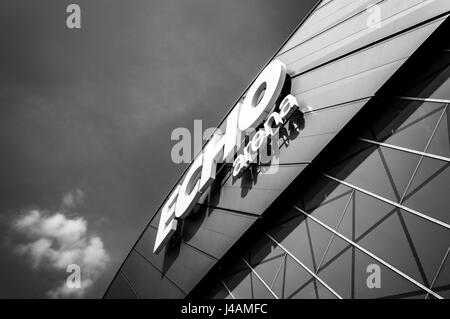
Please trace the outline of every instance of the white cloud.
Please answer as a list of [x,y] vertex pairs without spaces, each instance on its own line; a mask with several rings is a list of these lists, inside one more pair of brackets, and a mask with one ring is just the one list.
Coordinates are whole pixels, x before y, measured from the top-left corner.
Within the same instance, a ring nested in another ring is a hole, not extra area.
[[17,247],[17,251],[22,254],[29,254],[32,260],[33,267],[36,268],[40,265],[42,260],[47,254],[47,253],[51,248],[52,242],[49,240],[45,238],[41,238],[31,243],[26,244],[22,244]]
[[83,204],[85,196],[83,191],[80,189],[76,189],[64,194],[64,195],[62,199],[62,204],[63,208],[65,208],[70,209]]
[[[64,270],[66,277],[71,274],[65,272],[67,265],[76,264],[81,267],[81,288],[68,288],[65,280],[57,287],[48,292],[50,297],[57,298],[82,297],[105,269],[110,259],[108,254],[100,237],[89,234],[86,220],[81,217],[67,217],[63,212],[51,212],[40,210],[30,210],[14,222],[14,227],[17,231],[26,236],[28,242],[17,245],[16,249],[18,253],[29,257],[33,268],[41,268],[55,270]],[[79,204],[79,200],[69,199],[65,194],[63,200],[64,208],[74,207],[73,203]],[[74,194],[73,191],[67,194]]]

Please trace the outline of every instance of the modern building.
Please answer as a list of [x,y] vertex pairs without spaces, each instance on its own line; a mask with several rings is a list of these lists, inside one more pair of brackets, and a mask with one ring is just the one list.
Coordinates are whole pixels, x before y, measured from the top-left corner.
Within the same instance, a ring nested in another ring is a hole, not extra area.
[[[167,196],[130,252],[105,294],[108,298],[450,298],[450,18],[450,0],[324,0],[317,4],[231,109],[219,126],[222,136],[233,137],[230,127],[237,122],[240,130],[246,127],[245,110],[254,113],[265,100],[274,107],[254,116],[257,129],[240,136],[231,160],[217,166],[207,183],[203,183],[209,150],[207,144]],[[256,132],[268,127],[277,129],[266,150],[258,149],[256,157],[249,165],[237,159],[254,140]],[[294,96],[300,107],[280,124],[276,121],[267,126],[272,111],[282,115],[286,96]],[[264,151],[271,156],[268,162],[262,160]],[[244,109],[247,101],[252,108]]]

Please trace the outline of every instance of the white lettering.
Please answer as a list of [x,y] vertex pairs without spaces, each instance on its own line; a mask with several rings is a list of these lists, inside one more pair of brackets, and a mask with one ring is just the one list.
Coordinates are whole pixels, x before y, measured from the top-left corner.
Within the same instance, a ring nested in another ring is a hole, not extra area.
[[176,230],[177,226],[177,220],[173,218],[175,218],[175,210],[176,202],[180,189],[180,185],[178,185],[168,199],[162,208],[160,216],[160,220],[154,247],[154,253],[159,253]]
[[66,24],[67,28],[72,29],[77,28],[75,29],[80,29],[81,27],[81,9],[79,5],[77,4],[69,4],[66,8],[66,12],[71,14],[67,17],[66,22]]
[[228,115],[226,126],[226,130],[225,135],[215,134],[205,147],[204,152],[204,160],[200,184],[200,192],[204,193],[214,180],[216,172],[216,166],[219,161],[227,161],[231,162],[236,147],[238,147],[240,140],[240,135],[237,129],[237,122],[239,111],[239,105]]
[[[281,62],[275,59],[267,67],[258,77],[248,91],[243,103],[235,107],[227,117],[225,133],[215,133],[203,150],[193,162],[185,176],[182,183],[175,190],[162,208],[157,236],[155,241],[154,252],[159,253],[166,244],[177,227],[177,219],[183,219],[190,213],[200,198],[208,189],[215,179],[217,167],[217,163],[223,162],[233,163],[232,173],[234,177],[240,177],[250,164],[256,160],[259,154],[261,159],[269,163],[265,150],[270,140],[270,154],[278,158],[278,130],[290,117],[298,107],[297,99],[293,95],[288,95],[281,101],[279,112],[273,112],[268,116],[268,112],[272,111],[283,87],[286,75],[286,66]],[[255,123],[258,127],[265,118],[267,118],[262,128],[255,132],[250,140],[241,153],[233,160],[234,155],[240,146],[242,132],[252,129]],[[201,132],[201,125],[195,130]],[[183,148],[181,144],[179,150]]]
[[193,207],[196,203],[201,194],[199,191],[201,173],[202,169],[203,161],[203,154],[200,154],[194,161],[190,167],[184,178],[180,188],[176,205],[175,210],[175,218],[185,218],[189,214]]
[[[270,110],[268,108],[273,107],[283,87],[286,75],[286,68],[284,64],[278,60],[274,60],[261,73],[249,89],[241,107],[239,116],[238,127],[241,132],[253,127],[255,123],[260,123]],[[259,97],[263,95],[261,99]]]

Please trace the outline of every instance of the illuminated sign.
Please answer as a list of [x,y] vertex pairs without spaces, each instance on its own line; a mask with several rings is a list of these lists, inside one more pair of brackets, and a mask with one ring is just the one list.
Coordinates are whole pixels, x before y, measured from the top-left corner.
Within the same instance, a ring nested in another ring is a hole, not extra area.
[[[279,111],[271,113],[281,93],[286,77],[286,66],[278,60],[274,60],[264,69],[249,89],[242,103],[236,106],[227,117],[225,133],[215,133],[201,153],[190,166],[181,184],[176,187],[162,207],[157,235],[154,247],[154,253],[158,253],[167,243],[177,228],[178,220],[185,218],[192,210],[202,194],[206,192],[215,179],[217,163],[226,162],[233,163],[233,176],[240,177],[250,163],[254,162],[258,153],[266,147],[268,138],[277,133],[278,129],[292,114],[299,107],[296,98],[290,94],[284,97],[279,106]],[[235,158],[236,150],[240,148],[241,140],[241,132],[252,137],[249,143],[243,148],[243,152]],[[253,128],[260,127],[257,131]]]

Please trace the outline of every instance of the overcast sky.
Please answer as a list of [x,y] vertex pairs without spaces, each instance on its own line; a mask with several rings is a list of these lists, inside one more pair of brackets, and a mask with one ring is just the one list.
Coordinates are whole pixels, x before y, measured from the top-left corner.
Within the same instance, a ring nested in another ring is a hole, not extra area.
[[[0,8],[0,297],[101,297],[115,272],[141,231],[186,166],[172,163],[170,152],[174,143],[169,136],[176,127],[193,128],[193,119],[202,119],[204,128],[217,125],[236,99],[294,29],[316,1],[285,0],[281,1],[265,0],[79,0],[75,1],[35,0],[1,0]],[[75,294],[65,290],[66,264],[80,263],[84,288]],[[66,27],[66,6],[75,2],[81,6],[81,30],[71,30]]]

